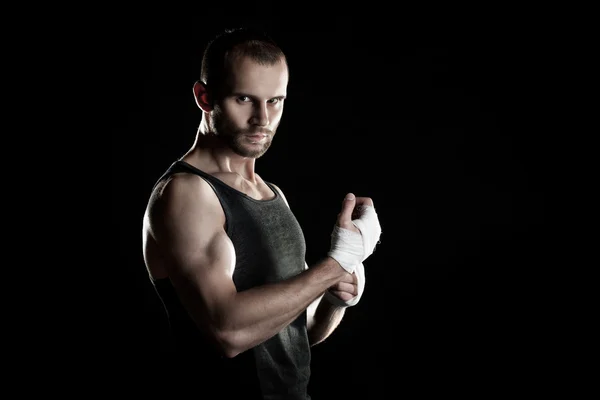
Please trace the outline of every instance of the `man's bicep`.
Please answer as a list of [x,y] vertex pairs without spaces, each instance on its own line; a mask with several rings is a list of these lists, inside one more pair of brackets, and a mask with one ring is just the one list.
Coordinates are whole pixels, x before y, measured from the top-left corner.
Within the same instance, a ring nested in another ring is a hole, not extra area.
[[223,231],[212,235],[208,243],[198,247],[182,257],[177,261],[173,261],[168,268],[168,274],[184,305],[195,318],[202,318],[203,323],[207,317],[210,322],[219,321],[226,312],[226,307],[232,297],[237,292],[232,279],[232,272],[235,261],[235,254],[230,240]]
[[232,244],[224,230],[224,216],[217,199],[207,183],[195,177],[187,177],[183,179],[173,181],[163,190],[161,202],[153,215],[153,233],[164,257],[165,267],[172,282],[189,311],[196,317],[200,316],[214,318],[224,306],[228,297],[235,293],[235,287],[232,278],[233,268],[235,264],[235,253]]

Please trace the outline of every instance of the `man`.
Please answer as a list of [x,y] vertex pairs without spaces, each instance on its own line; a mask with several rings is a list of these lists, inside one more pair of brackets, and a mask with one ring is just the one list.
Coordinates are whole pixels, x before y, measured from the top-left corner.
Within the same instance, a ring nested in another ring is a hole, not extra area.
[[280,48],[266,35],[246,29],[224,31],[208,45],[204,53],[201,77],[193,86],[193,94],[202,116],[194,144],[188,152],[170,166],[154,187],[144,218],[143,231],[143,251],[150,278],[167,310],[174,341],[174,355],[169,364],[157,366],[158,379],[166,377],[208,398],[273,399],[310,399],[307,389],[310,376],[310,346],[322,342],[336,329],[347,308],[359,301],[364,285],[364,260],[373,252],[382,231],[371,199],[347,194],[331,236],[331,250],[316,264],[308,267],[304,259],[306,247],[303,233],[280,189],[255,173],[255,163],[269,148],[282,116],[288,81],[288,62]]

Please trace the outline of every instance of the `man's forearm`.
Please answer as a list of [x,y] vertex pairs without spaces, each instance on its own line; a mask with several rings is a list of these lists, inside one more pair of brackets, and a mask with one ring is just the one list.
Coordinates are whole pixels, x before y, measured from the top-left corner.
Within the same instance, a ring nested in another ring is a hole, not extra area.
[[345,313],[346,308],[333,305],[325,299],[321,298],[317,306],[313,317],[308,320],[308,331],[310,344],[313,346],[323,341],[333,333],[340,323]]
[[318,268],[314,268],[288,280],[272,284],[257,287],[238,293],[234,301],[235,305],[229,308],[227,315],[228,324],[235,339],[231,341],[239,349],[235,352],[241,352],[269,338],[290,323],[313,302],[320,292],[339,280],[341,268],[332,260],[325,259]]

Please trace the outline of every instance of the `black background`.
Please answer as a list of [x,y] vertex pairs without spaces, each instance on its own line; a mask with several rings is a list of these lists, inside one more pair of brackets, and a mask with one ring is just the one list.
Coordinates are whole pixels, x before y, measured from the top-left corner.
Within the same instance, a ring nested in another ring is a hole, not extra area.
[[[166,317],[147,277],[141,253],[141,221],[151,187],[162,172],[191,146],[201,115],[192,96],[192,84],[199,76],[202,47],[219,29],[247,24],[266,28],[287,52],[291,74],[284,115],[271,149],[255,164],[258,174],[282,188],[306,235],[308,264],[325,255],[335,218],[346,192],[373,198],[382,226],[381,244],[365,263],[367,282],[361,303],[349,310],[339,328],[326,342],[313,348],[313,373],[311,392],[315,398],[359,398],[367,392],[375,399],[409,390],[451,390],[457,394],[476,394],[481,390],[510,393],[517,384],[528,380],[530,364],[540,362],[536,282],[553,253],[547,244],[548,208],[547,142],[540,121],[540,77],[549,54],[543,41],[527,23],[490,23],[484,18],[477,24],[452,23],[404,26],[401,20],[379,16],[376,20],[347,16],[299,19],[296,23],[285,17],[205,16],[200,23],[176,31],[149,23],[131,24],[111,46],[115,112],[121,117],[113,125],[113,221],[118,241],[115,267],[126,286],[119,299],[118,352],[121,363],[155,371],[147,359],[160,355]],[[157,378],[151,373],[148,384]]]

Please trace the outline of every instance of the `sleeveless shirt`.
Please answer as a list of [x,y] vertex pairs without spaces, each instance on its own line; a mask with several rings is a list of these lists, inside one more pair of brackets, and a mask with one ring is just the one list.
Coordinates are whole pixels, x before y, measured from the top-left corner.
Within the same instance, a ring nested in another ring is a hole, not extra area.
[[[217,354],[196,326],[182,305],[169,278],[153,280],[154,287],[167,312],[173,348],[172,372],[177,380],[191,388],[197,388],[197,394],[206,393],[208,398],[213,398],[209,393],[213,393],[221,398],[310,400],[307,390],[310,374],[310,348],[306,326],[306,311],[277,334],[260,344],[232,358],[227,358]],[[211,185],[223,209],[226,220],[226,232],[234,247],[236,258],[233,281],[238,291],[269,283],[281,281],[297,275],[305,269],[305,257],[306,247],[303,232],[297,220],[276,188],[270,182],[264,182],[276,193],[273,199],[257,200],[237,190],[215,177],[179,159],[171,164],[154,186],[175,173],[184,172],[198,175]]]

